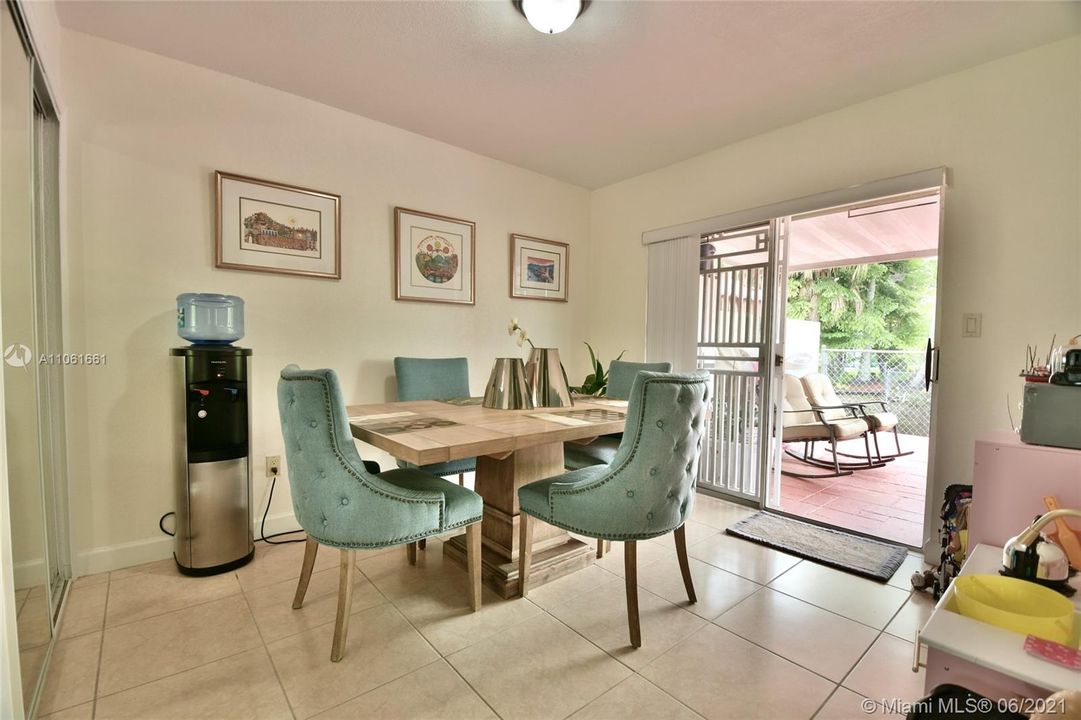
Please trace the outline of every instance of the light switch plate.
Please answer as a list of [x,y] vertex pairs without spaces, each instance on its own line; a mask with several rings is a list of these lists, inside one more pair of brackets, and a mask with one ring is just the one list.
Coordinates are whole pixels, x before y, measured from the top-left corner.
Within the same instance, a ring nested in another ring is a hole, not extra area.
[[981,336],[982,328],[982,313],[964,313],[962,320],[962,337],[967,338],[977,338]]

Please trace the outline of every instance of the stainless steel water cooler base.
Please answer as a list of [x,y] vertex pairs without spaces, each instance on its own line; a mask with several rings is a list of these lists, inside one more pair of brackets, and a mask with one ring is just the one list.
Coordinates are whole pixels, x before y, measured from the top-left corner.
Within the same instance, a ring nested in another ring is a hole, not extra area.
[[[253,538],[250,528],[247,483],[249,471],[247,456],[229,460],[188,464],[188,482],[179,494],[177,510],[176,543],[179,552],[173,552],[179,571],[188,575],[211,575],[237,568],[249,562],[254,556]],[[193,517],[200,519],[196,528],[191,521]]]
[[252,466],[250,456],[251,419],[248,395],[251,350],[232,346],[190,346],[171,350],[175,362],[176,438],[175,502],[176,524],[173,556],[179,571],[185,575],[202,576],[226,572],[249,563],[254,556],[251,504]]

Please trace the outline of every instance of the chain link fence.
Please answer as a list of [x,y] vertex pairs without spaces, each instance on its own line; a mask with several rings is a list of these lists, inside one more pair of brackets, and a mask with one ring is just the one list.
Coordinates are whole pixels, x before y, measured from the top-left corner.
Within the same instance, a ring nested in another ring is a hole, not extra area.
[[929,435],[930,415],[930,394],[924,390],[924,352],[920,350],[870,350],[822,348],[820,352],[820,367],[822,372],[829,376],[837,393],[844,401],[885,401],[889,410],[899,417],[898,432],[925,437]]

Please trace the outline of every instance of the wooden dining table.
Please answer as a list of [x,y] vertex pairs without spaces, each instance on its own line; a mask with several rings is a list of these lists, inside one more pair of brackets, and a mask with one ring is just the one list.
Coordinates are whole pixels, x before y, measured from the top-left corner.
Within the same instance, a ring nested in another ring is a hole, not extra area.
[[[506,599],[518,594],[519,519],[518,488],[527,483],[564,473],[563,443],[568,442],[587,444],[602,435],[623,432],[627,402],[600,398],[576,398],[573,407],[503,410],[482,407],[480,398],[459,398],[442,401],[416,401],[347,406],[352,436],[400,459],[419,466],[476,457],[475,491],[483,497],[482,552],[484,582]],[[596,559],[593,547],[569,535],[566,531],[538,521],[534,532],[531,588],[590,565]],[[446,558],[466,567],[465,534],[450,538],[442,544]]]

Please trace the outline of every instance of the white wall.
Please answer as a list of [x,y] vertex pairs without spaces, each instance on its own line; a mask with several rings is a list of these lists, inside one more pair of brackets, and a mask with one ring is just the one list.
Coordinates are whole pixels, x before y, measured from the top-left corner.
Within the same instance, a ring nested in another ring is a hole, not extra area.
[[[263,493],[262,457],[282,453],[274,390],[278,371],[289,362],[338,370],[347,402],[379,402],[393,397],[392,356],[468,356],[473,392],[480,393],[494,357],[521,353],[504,329],[515,315],[539,343],[565,348],[573,367],[585,367],[578,320],[586,303],[585,244],[588,238],[589,193],[583,189],[269,88],[64,29],[62,39],[67,135],[68,211],[66,269],[69,285],[65,318],[69,351],[107,353],[106,367],[70,369],[67,376],[75,574],[168,556],[171,548],[157,529],[158,516],[172,508],[172,437],[169,417],[170,347],[183,344],[175,332],[175,295],[189,290],[238,294],[246,300],[247,335],[241,343],[253,348],[255,496]],[[341,282],[214,269],[214,169],[219,169],[339,193],[342,197],[342,276]],[[470,219],[477,224],[476,307],[393,301],[393,207],[397,205]],[[511,231],[570,242],[574,257],[569,304],[509,299],[508,236]],[[285,482],[275,494],[272,516],[292,512]]]
[[[1006,394],[1016,403],[1022,386],[1017,378],[1026,344],[1038,344],[1044,351],[1053,333],[1061,337],[1081,332],[1081,312],[1075,296],[1081,264],[1079,198],[1081,191],[1081,41],[1075,37],[948,76],[743,141],[666,168],[594,191],[592,200],[589,266],[605,268],[590,286],[588,333],[601,348],[628,347],[639,358],[644,348],[646,253],[639,240],[643,231],[758,206],[941,165],[951,168],[952,185],[945,200],[944,246],[941,257],[942,357],[938,404],[933,498],[949,483],[966,482],[971,476],[974,438],[989,429],[1007,427]],[[960,323],[963,312],[983,312],[983,338],[962,340]]]

